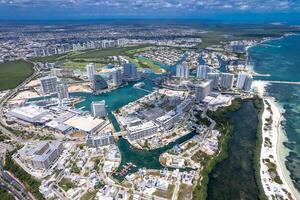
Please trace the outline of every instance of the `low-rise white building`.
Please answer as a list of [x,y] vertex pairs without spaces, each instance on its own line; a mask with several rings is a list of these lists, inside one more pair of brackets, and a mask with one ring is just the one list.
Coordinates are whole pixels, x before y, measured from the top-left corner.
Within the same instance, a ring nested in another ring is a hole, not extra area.
[[43,123],[48,119],[44,118],[49,114],[49,112],[41,107],[34,105],[25,105],[27,106],[18,107],[11,109],[7,114],[7,116],[11,118],[16,118],[14,119],[19,120],[30,123]]
[[130,140],[134,140],[146,138],[155,134],[158,128],[158,127],[153,121],[149,121],[140,125],[134,126],[132,126],[127,128],[128,133],[128,137]]

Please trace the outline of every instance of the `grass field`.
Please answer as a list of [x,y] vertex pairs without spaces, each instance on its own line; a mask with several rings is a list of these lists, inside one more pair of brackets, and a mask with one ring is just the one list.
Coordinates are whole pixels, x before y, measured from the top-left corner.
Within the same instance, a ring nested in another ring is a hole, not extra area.
[[97,190],[94,191],[85,193],[80,199],[81,200],[91,200],[95,199],[97,192]]
[[110,48],[102,49],[90,50],[79,54],[71,55],[66,56],[66,58],[71,59],[75,58],[77,59],[84,58],[82,59],[91,58],[98,58],[110,56],[125,55],[130,55],[134,54],[134,53],[142,50],[146,50],[147,45],[140,45],[138,46],[130,46],[126,47]]
[[67,191],[72,188],[73,188],[77,187],[73,184],[75,183],[72,183],[70,179],[62,178],[62,179],[59,183],[58,185],[64,190]]
[[[85,71],[86,69],[86,65],[91,62],[80,62],[66,61],[62,66],[63,68],[67,68],[75,70],[81,70]],[[106,64],[98,62],[92,62],[96,65],[96,69],[98,69],[98,66],[102,66],[106,65]]]
[[33,74],[34,70],[33,68],[33,64],[30,63],[23,60],[18,60],[16,61],[8,62],[0,64],[0,90],[5,90],[14,88],[24,81],[26,78]]
[[163,68],[162,70],[159,65],[156,64],[152,61],[148,59],[144,58],[133,58],[126,56],[126,60],[127,59],[132,63],[136,64],[138,68],[148,68],[152,70],[156,73],[161,73],[163,72]]

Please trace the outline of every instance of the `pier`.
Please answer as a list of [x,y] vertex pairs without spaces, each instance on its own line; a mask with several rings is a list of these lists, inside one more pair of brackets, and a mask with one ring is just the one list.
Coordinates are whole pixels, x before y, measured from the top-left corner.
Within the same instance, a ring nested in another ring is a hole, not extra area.
[[299,85],[300,85],[300,82],[286,81],[274,81],[270,80],[269,82],[269,80],[265,81],[260,80],[263,82],[268,83],[283,84]]

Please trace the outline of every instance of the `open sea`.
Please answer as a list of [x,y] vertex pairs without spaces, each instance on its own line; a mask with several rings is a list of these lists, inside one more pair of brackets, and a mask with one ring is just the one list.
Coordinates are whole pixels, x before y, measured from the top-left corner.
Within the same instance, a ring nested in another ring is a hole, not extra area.
[[[272,76],[266,77],[256,77],[256,79],[267,80],[285,81],[300,82],[300,35],[290,35],[290,36],[268,41],[250,48],[249,53],[250,58],[249,60],[255,71],[261,74],[269,74]],[[300,191],[300,85],[274,83],[267,86],[266,91],[268,95],[274,97],[279,105],[286,111],[283,115],[285,119],[282,123],[287,140],[283,143],[285,150],[289,150],[281,158],[285,164],[294,185],[297,190]]]

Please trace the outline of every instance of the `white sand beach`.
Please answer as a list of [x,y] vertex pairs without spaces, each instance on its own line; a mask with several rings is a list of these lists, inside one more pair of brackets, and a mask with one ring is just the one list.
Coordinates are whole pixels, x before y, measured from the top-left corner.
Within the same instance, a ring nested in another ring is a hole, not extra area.
[[[265,106],[262,117],[262,136],[263,140],[262,145],[260,160],[260,166],[261,164],[260,172],[262,184],[266,194],[269,199],[272,199],[272,197],[280,196],[284,199],[300,199],[299,193],[294,186],[290,178],[289,172],[287,170],[282,159],[281,158],[284,148],[282,144],[284,137],[284,135],[282,131],[281,122],[283,119],[282,112],[283,114],[283,109],[276,103],[274,98],[265,96],[265,88],[269,83],[265,81],[254,81],[253,88],[264,100],[264,106]],[[276,166],[275,171],[270,168],[275,168],[271,166]]]

